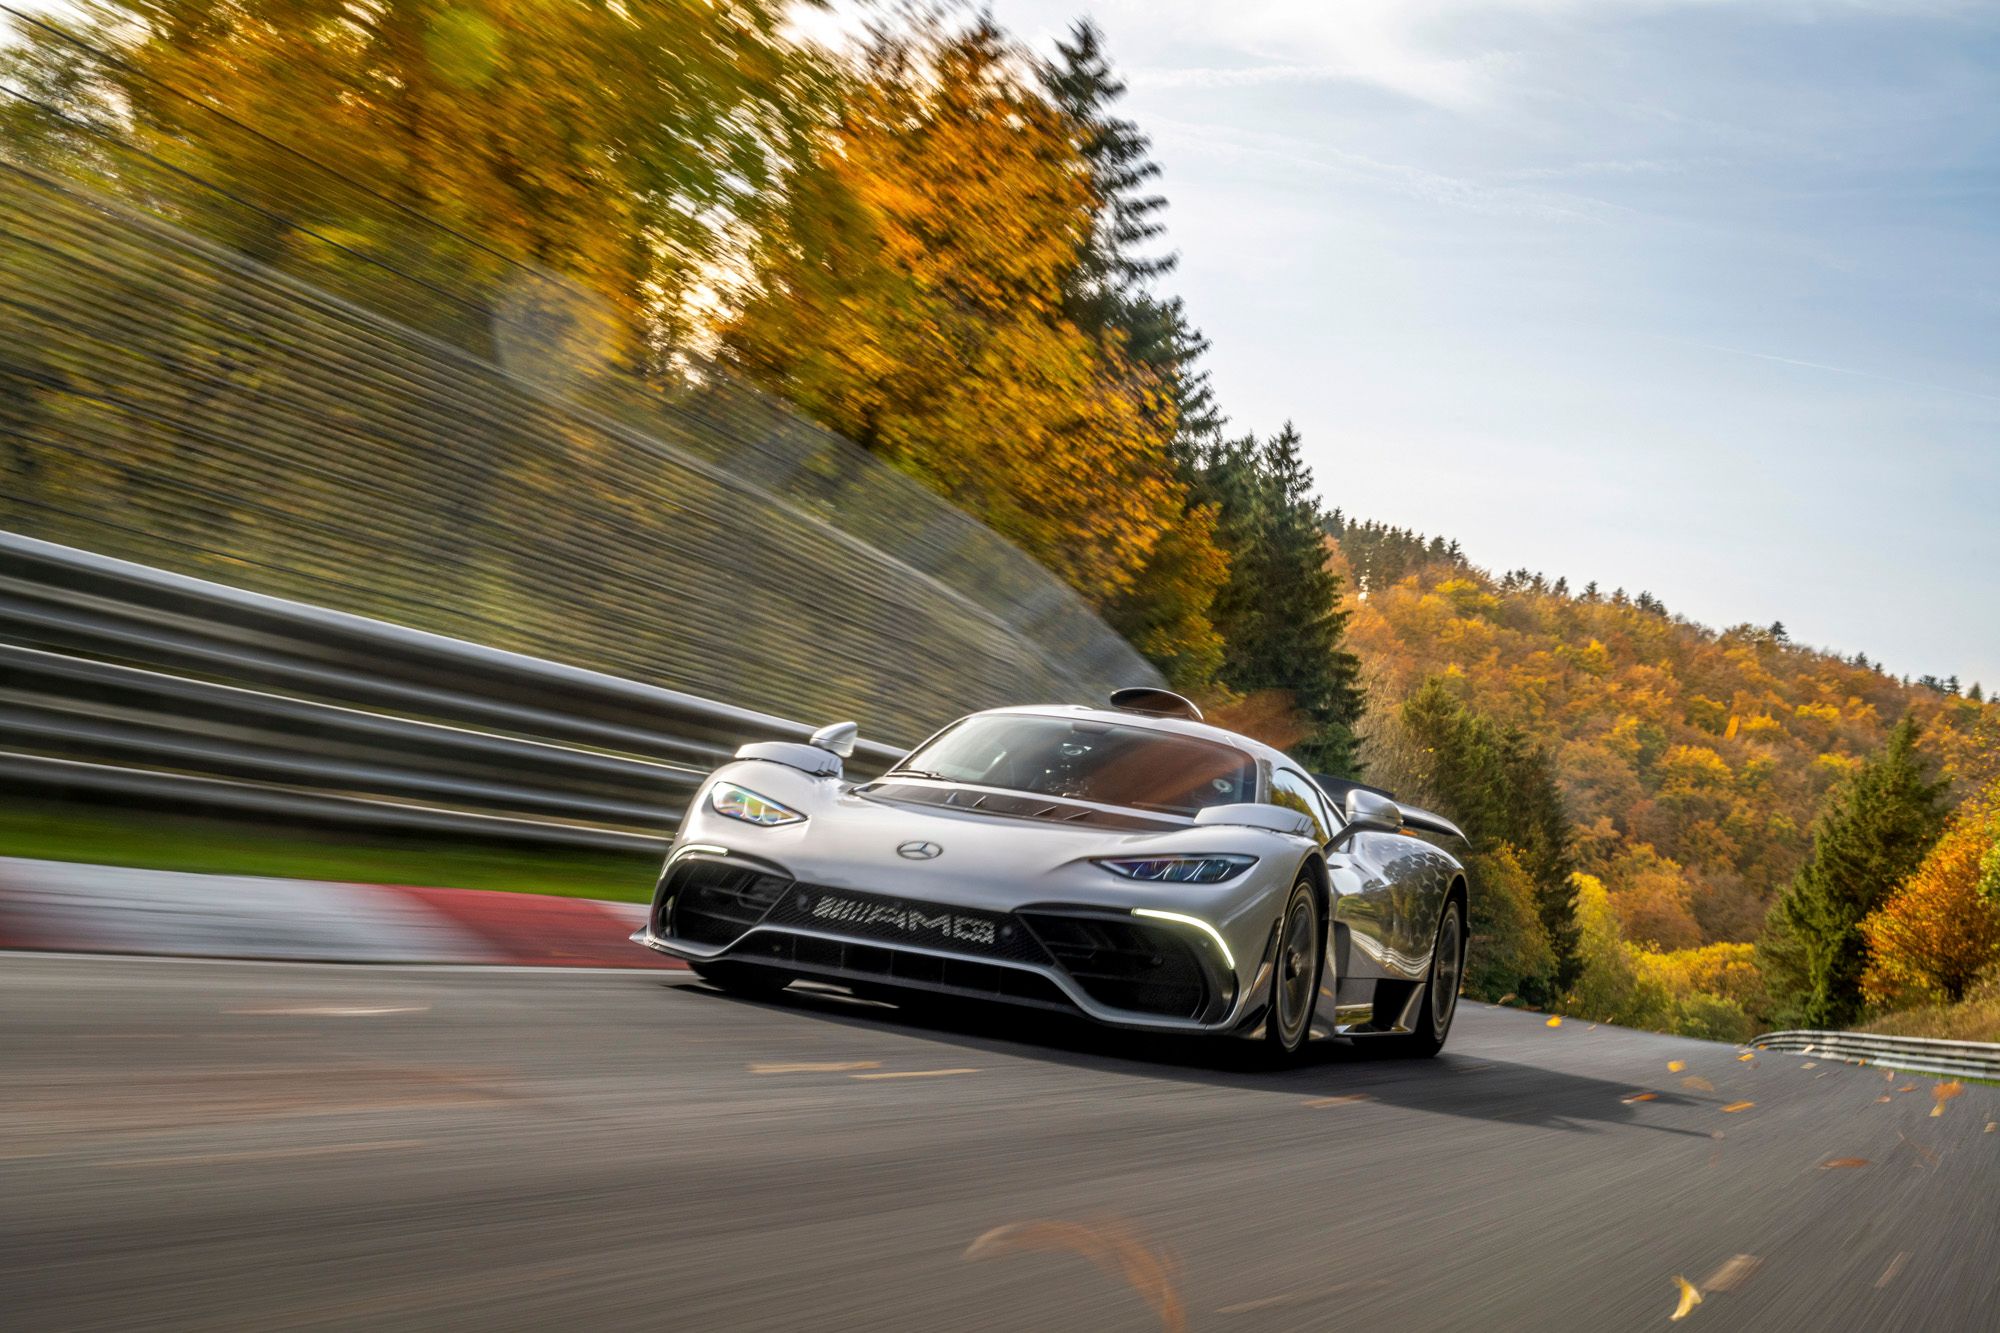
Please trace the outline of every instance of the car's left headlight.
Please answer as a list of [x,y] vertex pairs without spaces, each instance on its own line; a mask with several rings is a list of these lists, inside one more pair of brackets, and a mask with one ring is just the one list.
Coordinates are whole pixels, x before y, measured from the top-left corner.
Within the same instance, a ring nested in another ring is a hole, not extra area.
[[1236,854],[1175,854],[1148,857],[1100,858],[1095,863],[1111,872],[1130,879],[1153,882],[1218,883],[1231,879],[1249,869],[1258,860],[1255,856]]
[[709,798],[710,807],[718,814],[763,827],[770,827],[805,822],[806,816],[754,791],[723,781],[712,787]]

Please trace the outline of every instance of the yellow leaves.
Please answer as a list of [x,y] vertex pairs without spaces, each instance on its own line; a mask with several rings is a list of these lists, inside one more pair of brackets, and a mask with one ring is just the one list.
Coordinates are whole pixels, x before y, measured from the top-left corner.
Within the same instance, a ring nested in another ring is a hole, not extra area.
[[1820,1169],[1824,1170],[1845,1169],[1856,1169],[1865,1167],[1871,1164],[1868,1159],[1848,1157],[1826,1159],[1820,1163]]
[[749,1072],[760,1075],[812,1073],[846,1072],[880,1068],[880,1061],[841,1061],[837,1062],[754,1062],[748,1066]]
[[1679,1291],[1679,1298],[1675,1309],[1669,1317],[1671,1322],[1684,1319],[1703,1299],[1696,1287],[1683,1276],[1677,1274],[1673,1279]]
[[1934,1095],[1935,1103],[1929,1115],[1934,1117],[1941,1116],[1947,1101],[1963,1095],[1964,1089],[1960,1082],[1954,1080],[1934,1085]]
[[1745,1052],[1737,1056],[1738,1061],[1743,1062],[1747,1062],[1754,1061],[1755,1057],[1754,1052]]
[[1552,1015],[1546,1021],[1545,1026],[1549,1028],[1557,1028],[1561,1026],[1563,1021],[1561,1017]]
[[1995,843],[1983,821],[1967,820],[1946,831],[1915,872],[1860,924],[1868,949],[1868,967],[1862,978],[1862,992],[1872,1003],[1899,1007],[1957,999],[2000,954],[2000,914],[1981,889],[1982,865]]
[[1720,1109],[1722,1113],[1729,1114],[1739,1113],[1755,1107],[1756,1103],[1752,1101],[1739,1101],[1724,1106]]
[[1667,1068],[1669,1072],[1676,1073],[1683,1071],[1686,1067],[1686,1062],[1679,1060],[1668,1061]]
[[1170,1259],[1144,1244],[1126,1222],[1116,1218],[1090,1223],[1056,1220],[1035,1220],[996,1227],[977,1238],[961,1255],[966,1260],[984,1260],[1013,1254],[1063,1252],[1080,1255],[1106,1274],[1122,1280],[1141,1296],[1159,1320],[1164,1333],[1183,1333],[1187,1326],[1185,1309],[1177,1289],[1177,1271]]
[[1689,1090],[1705,1092],[1715,1092],[1715,1085],[1704,1077],[1691,1075],[1681,1080],[1681,1085]]
[[1641,1103],[1656,1100],[1658,1094],[1650,1091],[1645,1091],[1626,1096],[1622,1100],[1623,1104]]
[[1311,1099],[1306,1102],[1306,1106],[1315,1108],[1351,1104],[1370,1100],[1370,1095],[1365,1093],[1355,1093]]

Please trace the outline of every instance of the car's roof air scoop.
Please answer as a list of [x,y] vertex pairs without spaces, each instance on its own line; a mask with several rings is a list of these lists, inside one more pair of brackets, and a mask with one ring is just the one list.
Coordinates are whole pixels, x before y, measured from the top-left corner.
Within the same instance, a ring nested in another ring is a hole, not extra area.
[[1128,687],[1113,691],[1108,699],[1112,708],[1155,716],[1175,717],[1193,721],[1203,721],[1203,715],[1197,706],[1185,697],[1164,689],[1152,687]]

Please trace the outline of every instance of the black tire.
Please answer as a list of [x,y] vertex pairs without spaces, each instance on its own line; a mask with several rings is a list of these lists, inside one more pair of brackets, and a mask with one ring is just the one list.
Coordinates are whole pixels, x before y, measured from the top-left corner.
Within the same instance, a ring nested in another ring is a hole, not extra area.
[[1408,1034],[1372,1039],[1370,1044],[1379,1048],[1382,1054],[1395,1058],[1431,1058],[1439,1053],[1447,1038],[1455,1015],[1466,944],[1464,912],[1457,897],[1448,899],[1434,942],[1432,962],[1425,983],[1415,1029]]
[[1324,924],[1320,918],[1311,881],[1303,876],[1294,885],[1279,921],[1276,956],[1273,961],[1271,999],[1264,1026],[1265,1055],[1276,1064],[1296,1063],[1310,1042],[1313,1010],[1318,996],[1324,953]]
[[691,970],[704,981],[730,994],[745,998],[770,998],[786,988],[794,978],[781,970],[755,965],[718,961],[705,963],[690,963]]

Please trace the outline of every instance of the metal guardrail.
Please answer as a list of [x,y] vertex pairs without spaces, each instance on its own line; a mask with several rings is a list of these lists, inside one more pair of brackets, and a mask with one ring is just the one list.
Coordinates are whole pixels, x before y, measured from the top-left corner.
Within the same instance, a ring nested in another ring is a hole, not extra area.
[[1950,1077],[1966,1077],[2000,1081],[2000,1044],[1942,1040],[1866,1033],[1805,1030],[1789,1030],[1760,1035],[1750,1043],[1753,1048],[1819,1055],[1919,1073]]
[[[10,533],[0,533],[0,786],[26,792],[76,791],[374,827],[425,829],[584,847],[645,849],[663,844],[682,802],[706,771],[746,740],[804,738],[814,726],[601,673],[166,572]],[[882,767],[902,753],[895,746],[864,740],[852,763],[864,770]]]

